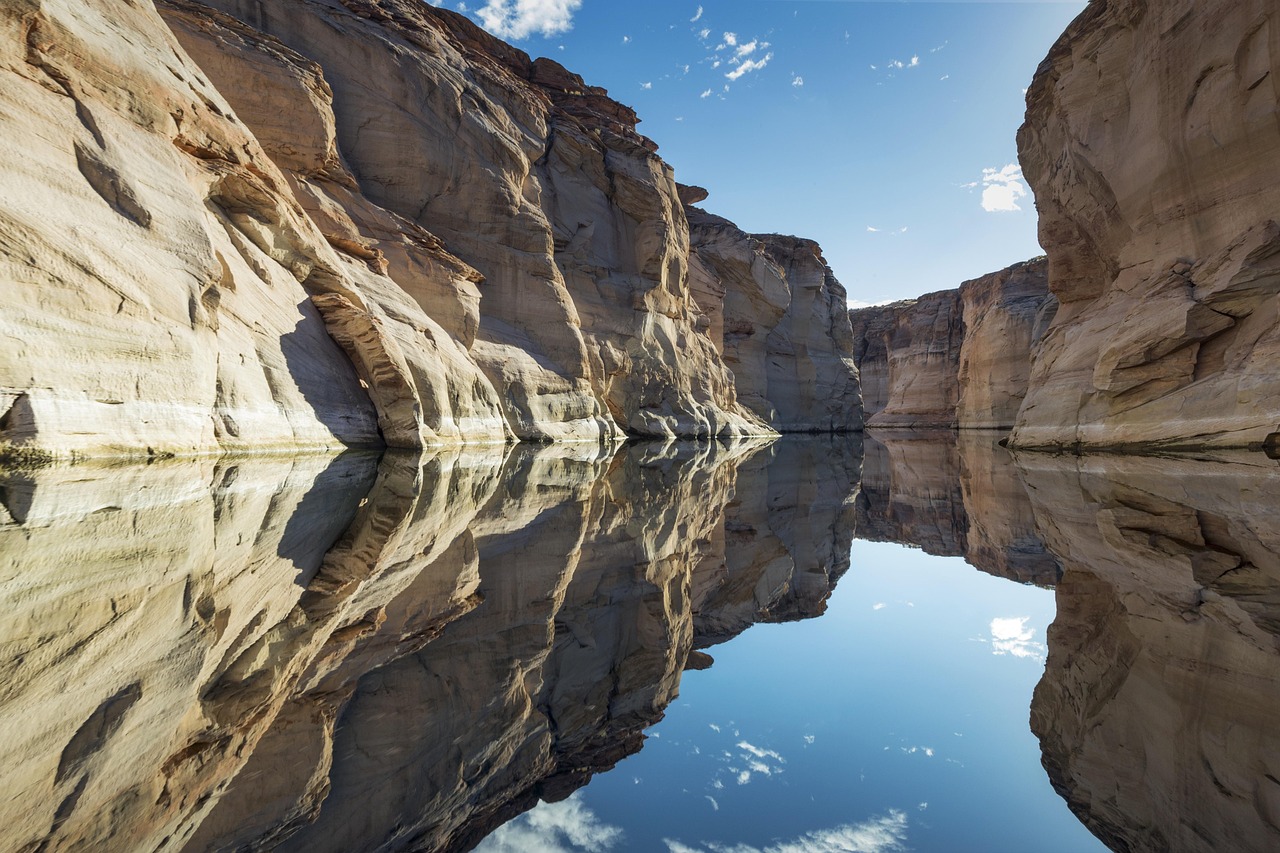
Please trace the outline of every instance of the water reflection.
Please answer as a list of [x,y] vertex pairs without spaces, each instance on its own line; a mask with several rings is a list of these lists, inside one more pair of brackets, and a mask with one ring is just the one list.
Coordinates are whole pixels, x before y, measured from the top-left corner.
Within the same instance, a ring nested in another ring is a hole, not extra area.
[[[573,792],[635,751],[678,693],[683,671],[712,665],[706,650],[757,623],[817,617],[848,564],[853,535],[962,558],[991,575],[1056,589],[1058,610],[1031,716],[1051,782],[1090,830],[1116,850],[1280,849],[1280,541],[1276,463],[1258,455],[1205,461],[1008,455],[990,437],[941,433],[779,441],[775,444],[555,445],[379,456],[68,467],[0,474],[0,686],[0,850],[439,850],[528,849],[532,832],[590,849],[613,840]],[[900,846],[902,815],[889,813],[760,848],[803,849],[855,840]],[[1004,617],[991,622],[992,649],[1023,658],[1045,656],[1027,625]],[[552,802],[518,824],[502,825],[541,801]]]

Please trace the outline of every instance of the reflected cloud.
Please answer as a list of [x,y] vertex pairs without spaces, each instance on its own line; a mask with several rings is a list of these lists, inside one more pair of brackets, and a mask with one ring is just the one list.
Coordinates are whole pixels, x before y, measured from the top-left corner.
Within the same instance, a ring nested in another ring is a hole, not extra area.
[[992,619],[990,626],[993,654],[1000,655],[1008,654],[1021,658],[1031,658],[1044,662],[1047,651],[1046,645],[1034,640],[1037,631],[1027,625],[1030,617],[1000,617]]
[[908,826],[907,814],[898,810],[891,810],[888,814],[859,823],[812,831],[792,840],[775,843],[763,848],[745,844],[729,844],[705,841],[690,845],[674,839],[663,839],[670,853],[888,853],[904,850]]
[[603,823],[582,801],[580,793],[576,793],[560,803],[541,803],[532,810],[504,825],[484,840],[476,849],[477,853],[580,853],[605,853],[615,847],[623,838],[623,831],[618,827]]

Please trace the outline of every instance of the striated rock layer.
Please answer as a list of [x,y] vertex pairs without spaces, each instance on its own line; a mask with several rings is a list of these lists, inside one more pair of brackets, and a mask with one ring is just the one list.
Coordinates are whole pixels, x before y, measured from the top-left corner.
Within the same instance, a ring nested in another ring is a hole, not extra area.
[[[858,444],[797,440],[774,451],[757,444],[629,444],[614,453],[590,444],[430,450],[414,454],[227,461],[202,460],[100,468],[55,466],[32,473],[0,473],[0,599],[8,616],[0,630],[0,757],[6,768],[3,851],[35,850],[466,849],[486,831],[541,799],[559,799],[643,745],[643,730],[661,718],[688,667],[708,665],[700,649],[754,624],[817,615],[847,563]],[[734,502],[741,470],[752,500]]]
[[[0,12],[0,127],[12,143],[0,176],[0,336],[0,454],[32,459],[69,454],[173,454],[216,450],[387,444],[404,448],[455,442],[729,435],[858,428],[858,391],[841,291],[812,242],[770,237],[769,262],[787,293],[759,311],[755,292],[711,305],[695,299],[688,221],[671,169],[637,131],[635,113],[548,59],[533,60],[457,15],[413,0],[319,0],[295,3],[96,0],[87,4],[12,3]],[[732,373],[723,354],[725,320],[768,344],[769,360]]]
[[[828,267],[816,242],[782,235],[749,235],[724,219],[689,204],[684,208],[692,230],[691,283],[695,297],[711,319],[710,334],[735,377],[739,400],[772,427],[783,432],[840,432],[861,430],[864,421],[845,290]],[[706,194],[696,188],[683,188],[689,200]]]
[[855,357],[860,375],[868,426],[890,429],[912,428],[1011,429],[1026,392],[1032,357],[1058,304],[1047,289],[1045,260],[1040,257],[962,284],[958,290],[939,291],[911,300],[851,310]]
[[1110,0],[1092,3],[1068,28],[1040,67],[1027,95],[1027,120],[1018,135],[1020,161],[1038,202],[1040,242],[1049,256],[1049,286],[1062,304],[1035,362],[1028,395],[1011,440],[1019,446],[1243,446],[1261,444],[1280,427],[1280,394],[1273,377],[1280,353],[1280,226],[1276,222],[1280,191],[1272,166],[1280,155],[1280,17],[1270,0],[1213,3]]
[[935,555],[963,557],[969,564],[989,574],[1023,583],[1053,587],[1061,576],[1061,568],[1038,534],[1028,495],[1012,456],[990,434],[922,430],[895,432],[873,431],[865,436],[861,487],[856,506],[856,537],[864,540],[905,544]]
[[1210,462],[1163,458],[1075,457],[1018,454],[1017,459],[1044,543],[1063,560],[1064,575],[1057,589],[1057,617],[1048,631],[1048,660],[1030,711],[1050,779],[1077,816],[1112,849],[1131,851],[1268,851],[1280,847],[1280,592],[1280,543],[1276,535],[1275,463],[1262,457]]

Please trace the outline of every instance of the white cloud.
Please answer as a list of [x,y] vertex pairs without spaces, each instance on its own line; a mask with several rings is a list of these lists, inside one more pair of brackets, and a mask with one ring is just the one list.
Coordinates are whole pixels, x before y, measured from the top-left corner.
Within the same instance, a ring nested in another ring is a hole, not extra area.
[[[867,226],[867,232],[872,233],[878,233],[882,230],[873,226]],[[876,609],[880,609],[878,605]],[[882,606],[884,605],[879,605]]]
[[990,625],[992,640],[993,654],[1002,655],[1008,654],[1021,658],[1031,658],[1043,660],[1047,648],[1034,640],[1036,632],[1027,625],[1029,617],[994,618]]
[[724,44],[728,46],[735,46],[737,43],[737,37],[735,33],[731,32],[725,32],[723,35]]
[[[721,727],[718,725],[710,722],[709,726],[711,729],[718,733],[721,731]],[[703,95],[704,98],[709,95],[711,90],[709,88]]]
[[704,10],[700,4],[697,8],[696,14],[690,20],[690,22],[697,22],[702,18]]
[[719,805],[715,798],[709,795],[704,795],[707,800],[711,803],[714,811],[719,811]]
[[652,82],[645,82],[640,85],[643,90],[652,90]]
[[738,785],[745,785],[750,781],[751,775],[750,771],[743,770],[738,773],[736,781]]
[[628,35],[624,35],[621,42],[625,44],[630,42],[632,38]]
[[583,849],[591,853],[606,853],[623,840],[623,832],[620,828],[602,823],[596,815],[581,802],[580,795],[576,793],[560,803],[540,803],[533,809],[501,827],[485,839],[476,849],[477,853],[524,853],[535,850],[541,853],[566,853]]
[[815,740],[815,735],[804,735],[804,740],[807,745],[812,745]]
[[1010,212],[1022,210],[1017,201],[1026,197],[1028,193],[1020,167],[1011,163],[1001,169],[989,168],[983,170],[982,183],[984,187],[982,195],[982,208],[989,212]]
[[537,34],[547,36],[571,30],[573,14],[582,6],[582,0],[487,0],[484,6],[475,12],[481,24],[486,30],[500,38],[518,40]]
[[[703,99],[710,97],[712,93],[712,89],[708,88],[701,93],[699,97]],[[713,725],[713,727],[718,731],[719,729]]]
[[794,75],[791,84],[794,87],[798,88],[804,86],[804,80],[802,76],[798,75]]
[[[878,611],[885,608],[887,605],[883,602],[878,602],[873,605],[872,609],[875,611]],[[879,230],[877,229],[868,229],[871,230]]]
[[909,63],[909,67],[915,67],[919,66],[920,60],[918,55],[913,55]]
[[754,38],[752,41],[737,46],[736,51],[736,56],[740,57],[744,57],[750,54],[756,50],[758,46],[758,41]]
[[709,38],[711,32],[709,28],[705,28],[700,30],[698,34],[700,39],[705,40]]
[[939,78],[943,81],[949,79],[950,74],[946,74]]
[[745,741],[738,742],[737,747],[758,758],[773,758],[780,762],[785,762],[781,755],[775,751],[759,748]]
[[765,67],[772,58],[773,53],[768,53],[756,60],[748,60],[744,62],[736,68],[725,75],[730,81],[735,81],[747,73],[758,70]]
[[672,839],[663,839],[670,853],[891,853],[904,850],[907,836],[908,820],[904,811],[892,810],[886,815],[855,824],[847,824],[828,829],[815,830],[788,841],[778,842],[762,848],[744,844],[729,845],[716,842],[701,842],[697,845],[691,845]]
[[464,13],[468,11],[467,3],[463,2],[459,2],[457,5],[457,11]]

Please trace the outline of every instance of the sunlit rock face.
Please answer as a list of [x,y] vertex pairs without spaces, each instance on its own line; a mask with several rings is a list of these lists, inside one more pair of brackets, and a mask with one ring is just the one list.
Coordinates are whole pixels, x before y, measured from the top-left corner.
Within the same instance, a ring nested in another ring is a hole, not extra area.
[[[259,0],[217,0],[208,4],[241,20],[235,40],[210,32],[203,13],[195,25],[174,26],[185,42],[215,40],[192,51],[223,70],[221,86],[246,101],[257,100],[243,75],[296,50],[331,95],[332,121],[281,125],[278,114],[245,104],[245,123],[277,139],[290,154],[322,150],[314,132],[324,124],[328,145],[348,168],[319,174],[295,163],[300,202],[357,253],[406,254],[405,242],[438,240],[464,264],[441,264],[443,279],[407,286],[433,316],[440,310],[495,388],[506,419],[517,436],[534,440],[618,435],[685,436],[769,432],[766,426],[736,403],[732,376],[720,361],[688,284],[688,229],[670,167],[655,154],[656,145],[636,132],[636,114],[549,59],[531,60],[526,54],[486,34],[464,17],[412,0],[364,0],[308,4],[305,14],[287,14]],[[387,230],[391,249],[380,246]]]
[[847,310],[847,294],[826,263],[816,242],[774,234],[746,234],[731,222],[690,204],[685,207],[691,233],[690,277],[695,297],[709,319],[709,332],[734,375],[739,401],[776,429],[783,432],[840,432],[860,430],[863,422],[858,374],[853,357],[853,337]]
[[1062,559],[1065,572],[1057,590],[1058,616],[1048,632],[1047,672],[1035,691],[1031,719],[1052,782],[1082,821],[1114,850],[1274,850],[1280,844],[1280,546],[1276,533],[1275,463],[1260,456],[1218,462],[1110,457],[1052,457],[1019,453],[1018,460],[1045,544]]
[[1019,157],[1038,204],[1040,241],[1049,256],[1049,286],[1062,305],[1039,353],[1013,440],[1019,446],[1107,445],[1240,446],[1262,443],[1280,425],[1280,397],[1273,376],[1280,349],[1276,304],[1280,286],[1280,228],[1275,221],[1280,195],[1272,166],[1280,155],[1280,131],[1275,122],[1280,90],[1280,46],[1276,6],[1266,0],[1225,3],[1112,1],[1091,3],[1054,46],[1027,92],[1027,120],[1019,133]]
[[0,134],[12,144],[0,176],[0,330],[7,342],[0,360],[0,444],[31,453],[165,453],[250,444],[332,446],[379,442],[376,413],[349,358],[331,336],[313,297],[333,295],[374,314],[381,310],[360,294],[356,277],[297,206],[284,178],[201,70],[186,57],[150,4],[103,0],[91,3],[6,3],[0,14]]
[[959,287],[964,333],[958,364],[959,397],[957,402],[956,425],[962,429],[992,429],[1007,430],[1013,427],[1027,391],[1032,359],[1057,308],[1057,300],[1047,289],[1047,259],[1037,258],[964,283]]
[[957,290],[939,291],[917,299],[851,310],[855,359],[860,373],[863,401],[868,425],[884,429],[913,428],[1008,429],[1013,426],[1027,390],[1033,356],[1058,303],[1048,291],[1045,259],[1033,259],[964,283]]
[[[627,446],[615,454],[586,444],[237,463],[163,463],[145,467],[61,468],[5,475],[0,483],[0,592],[8,618],[0,634],[0,752],[6,767],[6,849],[349,850],[384,845],[429,850],[466,849],[488,830],[542,798],[559,799],[635,750],[677,692],[683,669],[709,663],[692,652],[759,622],[817,615],[848,560],[849,517],[859,458],[857,443],[795,441],[794,445],[651,444]],[[741,505],[733,497],[742,486],[765,491]]]
[[862,481],[856,509],[856,537],[863,540],[902,543],[939,556],[959,556],[986,573],[1023,583],[1052,587],[1061,576],[1058,561],[1045,547],[1037,531],[1026,492],[1012,457],[988,434],[936,430],[903,432],[870,432],[865,436]]

